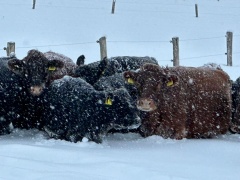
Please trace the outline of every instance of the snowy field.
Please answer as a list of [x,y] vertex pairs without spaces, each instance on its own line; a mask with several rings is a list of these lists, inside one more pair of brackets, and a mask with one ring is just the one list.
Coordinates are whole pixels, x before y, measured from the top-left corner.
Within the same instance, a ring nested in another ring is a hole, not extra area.
[[[115,14],[111,14],[112,0],[36,0],[36,9],[32,10],[32,0],[25,1],[21,0],[7,1],[0,0],[0,57],[7,54],[2,48],[6,46],[7,42],[12,41],[16,42],[16,54],[18,58],[23,58],[29,49],[37,49],[44,52],[50,50],[61,53],[75,60],[83,53],[86,57],[87,64],[100,59],[99,44],[95,42],[102,36],[107,36],[107,43],[108,57],[129,55],[130,56],[151,56],[156,58],[161,66],[172,66],[172,48],[171,39],[175,36],[179,37],[180,55],[180,65],[187,66],[199,66],[211,62],[219,64],[230,76],[233,81],[240,76],[240,0],[117,0]],[[130,179],[147,180],[235,180],[240,178],[240,135],[229,134],[211,139],[183,140],[176,140],[164,139],[158,136],[143,138],[136,134],[109,134],[100,145],[86,140],[82,142],[74,143],[58,140],[48,139],[45,134],[36,130],[15,130],[11,135],[0,136],[0,180],[7,180],[44,180],[48,179],[53,180],[79,179],[84,180],[117,180]],[[227,62],[226,51],[226,31],[233,31],[233,67],[226,66]],[[195,6],[197,2],[199,10],[199,17],[195,18]]]

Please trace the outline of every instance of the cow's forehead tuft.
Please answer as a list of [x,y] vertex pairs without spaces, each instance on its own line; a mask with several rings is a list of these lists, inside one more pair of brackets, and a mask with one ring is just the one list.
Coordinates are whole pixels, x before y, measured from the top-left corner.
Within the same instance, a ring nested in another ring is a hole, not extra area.
[[28,54],[23,60],[24,61],[28,64],[28,63],[31,64],[45,64],[45,62],[48,62],[47,58],[45,57],[43,53],[40,52],[35,50],[30,50]]

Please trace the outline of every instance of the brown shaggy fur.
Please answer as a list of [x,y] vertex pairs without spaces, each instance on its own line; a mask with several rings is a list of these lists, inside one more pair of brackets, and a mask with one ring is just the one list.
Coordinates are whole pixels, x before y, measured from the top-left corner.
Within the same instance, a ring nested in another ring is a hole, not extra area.
[[226,73],[221,70],[204,67],[199,68],[187,67],[180,67],[164,68],[151,64],[146,64],[137,72],[125,72],[123,76],[127,79],[131,78],[139,91],[139,97],[137,106],[141,110],[149,110],[146,117],[142,118],[142,124],[140,128],[142,136],[159,135],[165,138],[179,139],[186,138],[206,138],[221,134],[225,134],[229,128],[231,117],[231,85],[229,77]]
[[44,56],[49,60],[59,60],[63,62],[64,62],[64,64],[63,68],[59,70],[59,71],[54,74],[57,76],[68,75],[72,76],[77,66],[73,61],[73,60],[66,56],[62,54],[57,53],[50,51],[46,52],[45,51]]

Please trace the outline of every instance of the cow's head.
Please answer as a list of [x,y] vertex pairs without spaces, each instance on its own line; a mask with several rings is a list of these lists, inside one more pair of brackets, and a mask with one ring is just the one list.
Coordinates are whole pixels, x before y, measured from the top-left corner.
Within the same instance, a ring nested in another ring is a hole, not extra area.
[[96,62],[86,65],[80,65],[76,68],[74,77],[80,77],[90,84],[92,85],[96,83],[99,79],[100,78],[101,78],[104,73],[105,69],[106,69],[108,64],[108,60],[109,59],[105,58],[104,59],[98,62]]
[[8,66],[11,71],[12,71],[16,74],[22,77],[31,94],[35,96],[39,96],[43,91],[43,89],[51,83],[51,75],[56,71],[64,66],[63,62],[59,60],[53,60],[49,61],[44,55],[44,54],[36,50],[30,50],[25,58],[21,60],[16,59],[12,59],[8,61]]
[[139,95],[137,103],[137,107],[139,110],[146,111],[152,111],[157,109],[158,103],[160,101],[159,96],[160,93],[162,93],[170,88],[172,88],[178,84],[178,78],[176,75],[170,74],[168,68],[161,68],[160,66],[153,64],[144,64],[146,65],[142,66],[138,72],[128,71],[124,72],[123,76],[128,83],[136,86],[138,90]]

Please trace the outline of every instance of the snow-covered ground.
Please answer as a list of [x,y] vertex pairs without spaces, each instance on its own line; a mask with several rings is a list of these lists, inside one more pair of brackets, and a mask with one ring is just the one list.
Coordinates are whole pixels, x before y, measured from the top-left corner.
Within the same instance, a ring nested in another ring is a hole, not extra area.
[[[125,55],[136,56],[154,56],[162,66],[172,66],[172,49],[171,38],[177,36],[180,40],[180,65],[189,66],[201,66],[209,62],[218,63],[230,76],[233,81],[240,75],[240,10],[240,4],[238,0],[132,0],[117,0],[115,14],[111,14],[112,0],[36,0],[36,10],[32,10],[32,1],[25,1],[21,0],[7,1],[1,0],[0,6],[0,56],[5,56],[5,51],[1,49],[10,41],[16,42],[16,53],[19,58],[23,58],[30,49],[37,49],[41,51],[51,50],[68,56],[74,60],[81,54],[85,54],[87,63],[95,61],[100,59],[99,45],[95,42],[102,36],[107,36],[108,57]],[[49,179],[53,180],[78,179],[90,180],[95,179],[105,180],[126,179],[195,180],[210,180],[214,179],[225,180],[235,180],[240,178],[240,135],[229,134],[212,139],[184,140],[177,141],[154,136],[145,139],[136,134],[120,134],[108,135],[101,144],[89,142],[84,138],[84,142],[74,143],[59,140],[47,139],[45,134],[36,130],[15,130],[11,135],[0,136],[0,179],[6,180],[23,179]],[[233,31],[233,67],[226,66],[226,31]],[[199,18],[195,18],[195,4],[198,4]]]

